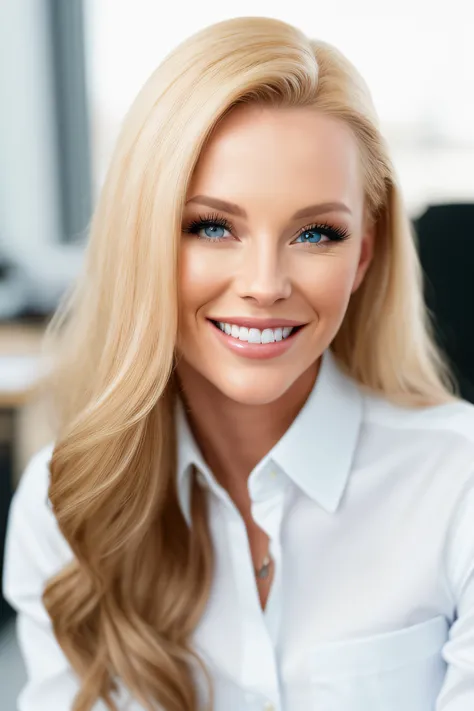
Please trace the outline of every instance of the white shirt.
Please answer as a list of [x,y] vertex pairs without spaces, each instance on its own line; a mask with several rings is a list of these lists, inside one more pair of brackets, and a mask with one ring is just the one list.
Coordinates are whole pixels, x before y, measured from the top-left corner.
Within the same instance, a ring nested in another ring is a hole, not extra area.
[[[269,534],[276,574],[264,613],[260,606],[245,526],[235,506],[208,469],[191,434],[180,401],[177,405],[178,445],[178,490],[183,511],[189,520],[190,463],[195,463],[209,498],[211,531],[215,547],[216,572],[207,608],[195,632],[194,643],[207,663],[215,686],[215,711],[468,711],[474,710],[474,406],[461,402],[413,411],[366,393],[342,372],[328,349],[310,398],[284,436],[253,470],[248,481],[254,519]],[[71,559],[70,551],[47,504],[48,464],[54,446],[50,444],[30,460],[15,494],[9,518],[3,586],[5,596],[16,609],[19,640],[30,677],[18,700],[19,711],[69,711],[79,684],[52,633],[50,622],[40,598],[45,581]],[[122,685],[119,710],[141,711],[142,707],[128,697]],[[99,701],[93,711],[106,711]],[[197,676],[198,689],[205,688]]]

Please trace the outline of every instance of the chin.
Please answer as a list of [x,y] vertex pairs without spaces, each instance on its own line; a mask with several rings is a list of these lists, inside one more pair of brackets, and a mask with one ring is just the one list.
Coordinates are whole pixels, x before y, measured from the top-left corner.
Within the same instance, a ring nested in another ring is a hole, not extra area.
[[211,381],[218,390],[226,397],[241,404],[250,405],[267,405],[278,400],[291,386],[297,378],[297,374],[292,377],[285,376],[283,373],[269,373],[265,374],[259,373],[257,377],[251,377],[242,373],[238,375],[232,373],[224,374],[223,372],[222,377],[213,377]]

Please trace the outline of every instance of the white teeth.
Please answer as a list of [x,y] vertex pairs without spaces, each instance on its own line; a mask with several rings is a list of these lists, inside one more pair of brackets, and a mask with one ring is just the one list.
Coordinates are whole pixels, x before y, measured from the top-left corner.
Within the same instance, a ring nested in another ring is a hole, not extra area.
[[239,340],[251,343],[271,343],[285,339],[289,336],[294,329],[293,327],[280,327],[273,329],[267,328],[262,331],[256,328],[239,327],[238,325],[222,322],[218,322],[219,328],[228,335]]
[[261,341],[261,333],[258,329],[254,328],[250,328],[248,332],[248,339],[247,339],[249,343],[260,343]]
[[275,335],[272,329],[264,329],[261,335],[261,342],[264,343],[270,343],[275,341]]

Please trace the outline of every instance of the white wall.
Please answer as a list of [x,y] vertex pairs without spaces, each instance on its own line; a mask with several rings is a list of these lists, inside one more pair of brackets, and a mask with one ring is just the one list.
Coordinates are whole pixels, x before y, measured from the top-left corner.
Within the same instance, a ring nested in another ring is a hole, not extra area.
[[56,148],[54,132],[53,92],[49,53],[50,47],[45,0],[3,0],[0,4],[0,238],[0,245],[5,242],[19,250],[26,251],[37,246],[57,242],[60,234],[58,178]]

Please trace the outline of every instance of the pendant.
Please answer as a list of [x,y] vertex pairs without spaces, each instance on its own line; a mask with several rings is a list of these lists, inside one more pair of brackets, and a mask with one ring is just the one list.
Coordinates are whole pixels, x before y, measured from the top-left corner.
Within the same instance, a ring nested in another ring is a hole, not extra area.
[[266,556],[260,569],[256,573],[258,578],[260,579],[264,579],[268,577],[270,567],[271,563],[271,558],[268,556]]

